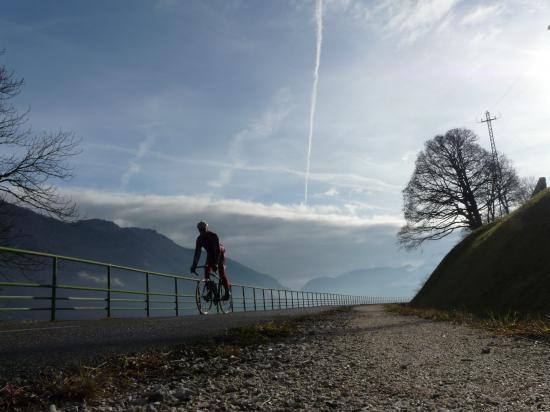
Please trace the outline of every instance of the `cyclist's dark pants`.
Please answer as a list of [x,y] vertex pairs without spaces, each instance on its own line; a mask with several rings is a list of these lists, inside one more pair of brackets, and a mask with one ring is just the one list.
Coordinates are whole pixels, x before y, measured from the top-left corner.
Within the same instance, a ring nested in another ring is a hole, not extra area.
[[[226,291],[230,291],[231,286],[227,275],[225,263],[225,248],[220,244],[220,252],[218,264],[217,263],[218,269],[218,273],[222,282],[225,287]],[[210,273],[215,273],[211,264],[207,264],[205,272],[205,278],[210,280]]]

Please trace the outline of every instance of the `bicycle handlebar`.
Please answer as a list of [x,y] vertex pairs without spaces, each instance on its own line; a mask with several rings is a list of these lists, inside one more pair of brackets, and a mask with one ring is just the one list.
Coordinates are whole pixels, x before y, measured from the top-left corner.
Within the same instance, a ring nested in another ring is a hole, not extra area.
[[[202,268],[207,268],[207,265],[200,265],[202,266],[197,266],[196,269]],[[216,273],[210,273],[210,275],[216,277],[216,278],[218,277]],[[196,272],[196,270],[193,273],[197,276],[201,276],[200,274]]]

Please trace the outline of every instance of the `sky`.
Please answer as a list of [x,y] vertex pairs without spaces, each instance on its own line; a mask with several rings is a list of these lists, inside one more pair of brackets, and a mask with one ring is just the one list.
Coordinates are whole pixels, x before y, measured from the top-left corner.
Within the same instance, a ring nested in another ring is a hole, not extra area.
[[[79,206],[82,218],[106,218],[120,225],[153,228],[183,246],[194,247],[196,222],[204,218],[226,246],[229,256],[260,271],[271,274],[287,286],[297,288],[316,276],[335,276],[351,270],[381,266],[436,265],[457,238],[430,243],[420,251],[404,252],[396,244],[396,233],[403,223],[401,192],[412,174],[415,159],[425,141],[454,127],[467,127],[478,133],[482,147],[490,148],[485,124],[479,123],[487,109],[500,118],[493,124],[497,148],[511,159],[521,176],[549,176],[546,148],[550,142],[546,127],[550,119],[550,2],[540,0],[471,1],[467,0],[323,0],[321,43],[315,1],[192,0],[62,1],[2,0],[0,19],[0,62],[25,79],[25,87],[14,104],[31,110],[29,123],[36,132],[70,130],[81,139],[82,153],[72,160],[75,176],[70,182],[58,182],[63,193],[71,196]],[[311,144],[308,202],[304,198],[314,78],[319,43],[320,52]]]

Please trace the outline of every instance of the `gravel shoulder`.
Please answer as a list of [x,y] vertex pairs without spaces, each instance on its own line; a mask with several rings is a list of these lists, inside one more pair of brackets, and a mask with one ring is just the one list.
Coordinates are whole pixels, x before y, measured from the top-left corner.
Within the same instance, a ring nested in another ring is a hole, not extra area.
[[281,341],[232,349],[223,353],[216,351],[203,353],[191,350],[179,352],[177,358],[170,360],[169,373],[133,382],[123,390],[116,390],[108,398],[93,404],[68,407],[62,410],[121,411],[255,410],[279,411],[294,410],[398,411],[413,410],[496,410],[501,411],[550,410],[550,347],[535,341],[495,336],[485,332],[445,322],[435,322],[408,316],[401,316],[385,312],[381,306],[360,306],[349,312],[336,313],[329,316],[311,316],[298,323],[298,333]]

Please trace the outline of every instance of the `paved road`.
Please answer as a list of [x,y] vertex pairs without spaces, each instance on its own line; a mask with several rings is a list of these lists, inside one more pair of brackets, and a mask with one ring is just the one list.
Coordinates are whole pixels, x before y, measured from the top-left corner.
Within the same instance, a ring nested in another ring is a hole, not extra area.
[[139,350],[163,347],[221,334],[225,329],[253,323],[320,313],[328,307],[235,313],[223,315],[151,318],[136,318],[97,320],[0,324],[0,377],[24,372],[39,367],[81,362],[94,357],[135,352]]

